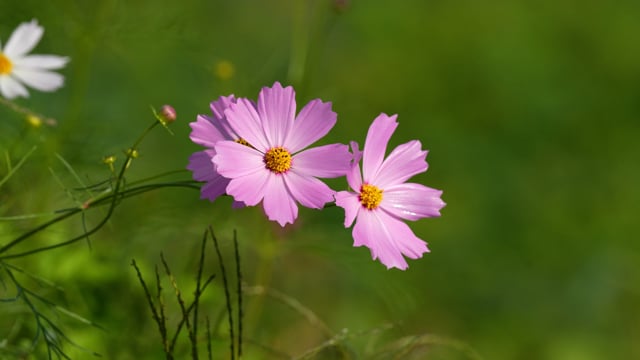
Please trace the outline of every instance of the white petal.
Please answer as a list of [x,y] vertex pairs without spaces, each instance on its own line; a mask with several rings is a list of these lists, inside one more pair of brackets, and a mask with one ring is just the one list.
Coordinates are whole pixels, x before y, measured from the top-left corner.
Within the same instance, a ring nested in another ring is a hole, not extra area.
[[30,22],[21,23],[14,31],[10,37],[3,51],[9,58],[17,58],[27,53],[33,49],[42,37],[44,30],[44,28],[38,25],[35,19]]
[[64,83],[64,77],[61,75],[53,72],[27,69],[14,69],[13,74],[20,80],[29,86],[42,91],[53,91],[61,87]]
[[11,77],[2,75],[4,76],[0,76],[0,92],[5,98],[12,99],[19,96],[26,97],[30,96],[27,89],[20,83]]
[[58,56],[54,55],[30,55],[25,57],[17,59],[12,59],[14,66],[18,68],[43,69],[59,69],[63,67],[67,64],[70,59],[67,57]]

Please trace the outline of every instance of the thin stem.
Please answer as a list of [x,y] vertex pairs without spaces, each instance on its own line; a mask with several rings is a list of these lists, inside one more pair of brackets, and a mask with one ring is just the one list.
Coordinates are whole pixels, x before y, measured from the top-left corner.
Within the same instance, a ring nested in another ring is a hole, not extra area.
[[198,268],[198,272],[196,280],[196,288],[195,292],[193,320],[193,336],[191,340],[192,344],[192,355],[194,359],[197,358],[197,335],[198,313],[199,303],[201,292],[200,287],[204,264],[205,252],[207,238],[207,234],[206,229],[202,241],[201,250]]
[[145,293],[149,306],[151,310],[153,319],[158,326],[167,360],[173,359],[173,355],[171,353],[168,348],[168,344],[166,334],[166,325],[165,321],[164,316],[159,316],[158,312],[154,303],[153,302],[150,292],[143,278],[135,260],[132,260],[131,264],[134,268],[137,274],[137,276]]
[[237,289],[238,307],[238,357],[242,357],[242,335],[243,331],[242,324],[242,319],[243,315],[242,308],[243,308],[242,301],[242,276],[240,266],[240,257],[239,253],[237,237],[237,233],[234,228],[234,246],[236,265],[236,273],[237,281],[236,285]]
[[[148,133],[160,123],[156,120],[149,126],[144,131],[135,141],[132,146],[126,154],[126,158],[115,181],[115,185],[113,190],[110,194],[102,193],[93,199],[89,199],[79,207],[70,209],[68,212],[38,226],[28,231],[0,248],[0,254],[4,253],[28,238],[56,223],[85,210],[91,205],[107,200],[110,206],[107,213],[99,223],[89,231],[85,230],[83,234],[66,241],[56,244],[35,249],[16,254],[2,256],[0,259],[4,259],[15,258],[68,245],[85,238],[99,230],[103,226],[105,225],[112,215],[118,203],[118,199],[134,195],[164,186],[154,185],[148,185],[126,190],[121,193],[120,190],[124,183],[124,174],[134,157],[138,147]],[[177,183],[163,184],[166,186],[177,186],[194,187],[192,182],[186,182],[186,184],[175,184]]]
[[26,116],[33,116],[43,120],[44,123],[49,126],[54,126],[58,123],[55,119],[47,117],[15,103],[0,96],[0,104],[4,105],[10,109],[18,113],[22,114]]
[[233,315],[231,304],[230,296],[229,287],[227,279],[226,272],[222,255],[220,251],[218,241],[215,235],[211,226],[209,226],[209,232],[211,235],[219,261],[223,279],[223,283],[225,294],[227,308],[229,327],[230,336],[230,340],[231,360],[235,359],[235,353],[234,344],[235,340],[234,336]]

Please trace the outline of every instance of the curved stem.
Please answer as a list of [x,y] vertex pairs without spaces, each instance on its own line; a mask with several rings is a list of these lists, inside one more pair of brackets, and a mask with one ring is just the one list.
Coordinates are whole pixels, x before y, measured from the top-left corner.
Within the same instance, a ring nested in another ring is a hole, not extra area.
[[[124,173],[128,168],[140,143],[151,130],[160,123],[156,120],[138,137],[131,148],[127,151],[126,158],[115,181],[115,185],[112,194],[99,199],[96,201],[106,200],[110,200],[110,205],[106,215],[95,227],[81,235],[73,238],[64,242],[16,254],[0,257],[0,259],[5,259],[25,256],[31,254],[67,245],[73,243],[94,233],[104,225],[112,215],[117,203],[119,196],[127,192],[120,193],[120,189],[124,181]],[[73,209],[68,212],[53,219],[27,232],[0,248],[0,254],[4,253],[13,247],[19,244],[28,238],[56,223],[85,210],[93,201],[90,200],[81,207]]]

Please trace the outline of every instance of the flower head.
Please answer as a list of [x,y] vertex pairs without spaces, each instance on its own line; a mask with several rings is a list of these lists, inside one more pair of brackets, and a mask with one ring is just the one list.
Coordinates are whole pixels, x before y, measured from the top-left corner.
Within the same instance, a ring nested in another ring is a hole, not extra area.
[[242,141],[230,127],[226,118],[224,112],[231,104],[236,102],[235,96],[231,95],[226,97],[222,96],[217,100],[210,103],[210,106],[213,116],[202,115],[198,115],[196,122],[189,123],[192,129],[190,136],[192,141],[207,148],[206,150],[200,151],[193,154],[189,159],[188,169],[192,171],[194,180],[207,182],[201,189],[201,198],[213,201],[218,197],[225,193],[229,180],[218,173],[212,159],[216,154],[214,146],[217,142],[223,140]]
[[277,81],[272,88],[265,87],[261,91],[256,105],[245,99],[239,99],[225,111],[229,126],[245,143],[237,141],[220,141],[215,144],[213,161],[219,174],[230,179],[226,193],[249,206],[256,205],[262,201],[265,212],[270,220],[276,221],[282,226],[288,223],[293,223],[297,217],[298,209],[296,202],[311,208],[322,208],[324,204],[333,200],[334,191],[317,178],[329,178],[343,176],[348,172],[352,156],[345,144],[332,144],[306,149],[310,145],[328,133],[337,120],[337,116],[331,109],[331,104],[317,99],[306,104],[296,117],[295,92],[291,86],[284,88]]
[[19,96],[28,97],[29,93],[23,84],[27,85],[38,90],[49,92],[56,90],[64,84],[64,76],[48,70],[60,69],[68,62],[69,58],[52,55],[27,55],[38,43],[43,34],[44,30],[35,19],[30,22],[21,23],[14,31],[4,47],[0,44],[0,92],[4,97],[11,99]]
[[168,124],[172,123],[176,120],[177,116],[177,114],[175,110],[171,105],[166,105],[166,104],[161,107],[159,115],[161,119],[162,119],[164,124]]
[[[416,140],[400,145],[393,150],[385,160],[384,156],[388,142],[397,125],[396,115],[390,117],[382,113],[373,122],[368,131],[363,152],[359,152],[357,143],[351,143],[355,156],[351,170],[347,175],[347,181],[353,192],[341,191],[335,195],[336,205],[345,209],[345,227],[350,227],[357,218],[353,231],[354,246],[366,246],[370,249],[373,259],[378,259],[389,268],[395,267],[403,270],[409,267],[403,256],[414,259],[429,251],[425,242],[415,236],[409,227],[401,220],[417,220],[421,218],[440,216],[439,210],[446,204],[441,200],[442,191],[433,189],[420,184],[406,182],[411,176],[427,171],[426,152],[421,150],[421,143]],[[361,175],[359,165],[361,154],[363,159],[363,171]]]

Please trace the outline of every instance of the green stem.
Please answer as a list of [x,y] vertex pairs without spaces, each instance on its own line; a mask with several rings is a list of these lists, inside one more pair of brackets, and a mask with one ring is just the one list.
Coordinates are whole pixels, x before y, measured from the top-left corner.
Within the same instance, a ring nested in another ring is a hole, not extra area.
[[[149,187],[154,190],[157,186],[150,185],[137,187],[121,193],[120,189],[124,181],[124,174],[134,157],[134,153],[147,134],[160,123],[155,120],[136,140],[133,145],[126,154],[126,158],[115,181],[115,186],[110,195],[103,194],[93,201],[109,200],[110,205],[106,215],[96,226],[82,234],[69,240],[56,244],[35,249],[16,254],[2,256],[0,259],[4,259],[20,257],[68,245],[85,238],[99,230],[109,219],[118,203],[118,199],[123,197],[123,195],[132,190],[134,194],[148,191]],[[66,213],[59,216],[27,232],[0,248],[0,255],[37,233],[60,221],[85,210],[92,204],[91,199],[80,207],[71,209]]]

